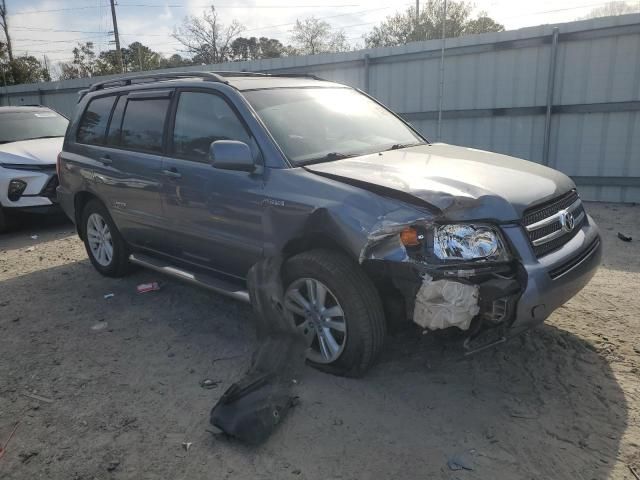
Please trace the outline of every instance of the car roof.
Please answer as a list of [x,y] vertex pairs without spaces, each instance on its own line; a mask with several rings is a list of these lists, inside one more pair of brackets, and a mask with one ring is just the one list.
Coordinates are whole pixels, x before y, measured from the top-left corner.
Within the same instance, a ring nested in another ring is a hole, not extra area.
[[234,72],[230,71],[218,72],[192,72],[170,72],[152,73],[114,78],[93,84],[87,89],[79,92],[81,99],[87,95],[92,97],[106,93],[116,94],[121,92],[142,89],[185,86],[203,86],[219,84],[227,85],[239,91],[245,91],[263,89],[288,88],[350,88],[346,86],[321,79],[312,75],[300,74],[273,74],[250,72]]
[[256,89],[285,88],[289,88],[302,87],[306,88],[311,87],[342,87],[343,85],[312,77],[288,76],[224,76],[230,85],[241,91]]
[[53,111],[49,108],[44,106],[39,106],[29,105],[27,106],[4,106],[0,107],[0,114],[5,113],[39,112],[42,111]]

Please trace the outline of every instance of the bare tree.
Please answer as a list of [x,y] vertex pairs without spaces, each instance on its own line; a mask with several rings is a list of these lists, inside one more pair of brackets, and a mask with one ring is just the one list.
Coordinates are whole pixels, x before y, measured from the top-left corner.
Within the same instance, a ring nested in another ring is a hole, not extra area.
[[[398,12],[388,17],[382,22],[365,35],[365,43],[368,48],[377,47],[402,45],[410,42],[437,39],[442,35],[442,24],[443,0],[425,0],[421,6],[417,20],[415,7],[410,7],[403,12]],[[471,17],[473,9],[472,4],[464,0],[448,0],[446,15],[445,30],[447,38],[463,36],[462,35],[504,31],[504,26],[498,23],[488,16],[486,12],[480,12],[476,18]]]
[[9,31],[7,19],[8,14],[6,4],[6,0],[1,0],[0,7],[0,26],[2,29],[5,37],[6,49],[10,64],[11,62],[12,64],[14,59],[13,54],[12,45],[10,36]]
[[626,1],[612,1],[600,7],[594,9],[583,18],[586,19],[596,18],[608,16],[615,16],[640,12],[640,5],[634,5]]
[[220,20],[214,6],[210,6],[209,10],[205,11],[201,17],[189,16],[184,19],[182,25],[174,30],[173,37],[181,43],[196,63],[220,63],[231,59],[231,43],[245,28],[234,19],[230,24],[225,26]]
[[74,58],[72,62],[61,63],[59,64],[60,72],[60,79],[64,80],[68,79],[93,77],[97,70],[96,59],[93,42],[87,42],[79,45],[73,49]]
[[298,54],[312,55],[321,53],[338,52],[348,51],[350,48],[343,30],[334,30],[329,23],[314,17],[309,17],[303,20],[297,19],[294,27],[291,32],[291,39]]

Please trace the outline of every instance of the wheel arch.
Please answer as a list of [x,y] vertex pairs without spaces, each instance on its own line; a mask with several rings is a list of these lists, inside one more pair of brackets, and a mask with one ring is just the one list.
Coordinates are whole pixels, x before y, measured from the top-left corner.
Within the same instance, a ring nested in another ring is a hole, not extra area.
[[290,240],[284,245],[281,252],[285,260],[297,254],[307,251],[317,249],[326,249],[338,251],[345,254],[351,258],[354,256],[336,240],[331,236],[321,232],[308,232],[308,233]]
[[372,266],[369,262],[360,263],[358,258],[347,248],[330,235],[320,232],[309,232],[304,235],[290,240],[286,243],[282,250],[283,261],[297,254],[316,249],[326,249],[341,252],[353,260],[372,283],[376,289],[382,301],[388,322],[398,323],[403,322],[406,317],[404,301],[399,292],[393,285],[388,275],[389,273],[383,265]]
[[84,241],[84,230],[82,224],[82,213],[87,203],[92,200],[95,199],[103,203],[98,196],[93,193],[89,191],[79,191],[74,196],[74,218],[77,232],[80,238]]

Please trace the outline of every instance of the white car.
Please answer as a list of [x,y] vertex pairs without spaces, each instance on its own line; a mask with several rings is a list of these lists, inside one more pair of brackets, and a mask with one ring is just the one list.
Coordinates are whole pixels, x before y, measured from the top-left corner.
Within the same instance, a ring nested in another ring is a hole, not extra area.
[[58,182],[56,171],[57,156],[61,150],[68,122],[65,117],[47,107],[31,106],[19,106],[15,107],[0,107],[0,233],[8,228],[9,220],[13,213],[54,213],[59,211],[56,199],[56,189]]

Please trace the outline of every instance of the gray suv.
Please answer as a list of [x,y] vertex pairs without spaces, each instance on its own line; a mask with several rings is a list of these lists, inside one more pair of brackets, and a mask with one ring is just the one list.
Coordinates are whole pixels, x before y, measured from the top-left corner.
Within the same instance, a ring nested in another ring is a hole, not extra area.
[[248,302],[247,277],[254,266],[276,258],[283,316],[308,340],[308,362],[319,368],[339,375],[362,375],[382,348],[387,329],[414,322],[425,330],[458,332],[468,353],[495,345],[539,323],[583,288],[594,274],[602,256],[598,228],[585,211],[573,182],[566,175],[541,165],[490,152],[429,142],[407,123],[362,91],[309,76],[260,74],[240,72],[191,72],[134,77],[95,84],[82,95],[59,157],[58,201],[77,227],[93,266],[105,276],[124,276],[132,263],[148,267]]

